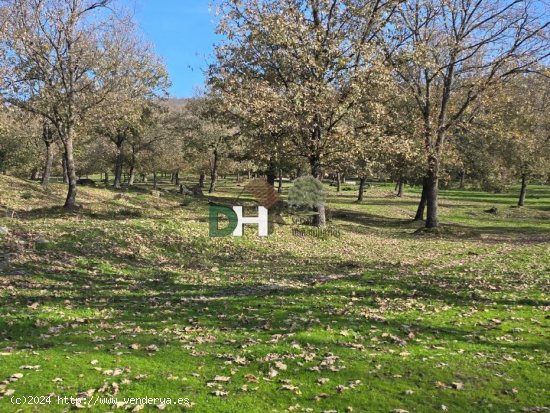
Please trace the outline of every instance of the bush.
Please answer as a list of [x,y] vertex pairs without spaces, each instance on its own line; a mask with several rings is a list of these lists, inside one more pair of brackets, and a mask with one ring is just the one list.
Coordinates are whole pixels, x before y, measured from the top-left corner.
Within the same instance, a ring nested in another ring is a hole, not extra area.
[[506,186],[504,182],[493,180],[485,180],[481,182],[481,187],[484,191],[494,193],[501,193],[505,191],[506,190]]
[[325,194],[323,184],[317,179],[311,176],[305,176],[298,178],[293,182],[293,186],[289,189],[288,202],[289,206],[293,208],[314,208],[325,203]]

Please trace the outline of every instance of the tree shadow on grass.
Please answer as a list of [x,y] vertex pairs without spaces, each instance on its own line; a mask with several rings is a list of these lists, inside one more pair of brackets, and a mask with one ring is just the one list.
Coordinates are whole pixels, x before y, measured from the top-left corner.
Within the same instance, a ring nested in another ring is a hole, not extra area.
[[[227,260],[217,282],[211,273],[201,279],[191,279],[180,272],[157,269],[146,271],[147,267],[136,265],[131,275],[107,273],[91,268],[47,270],[40,264],[26,266],[23,275],[7,275],[11,293],[0,296],[0,307],[10,312],[10,321],[6,318],[0,322],[0,338],[11,345],[21,347],[34,340],[36,349],[62,346],[64,342],[82,339],[88,329],[99,329],[98,335],[118,331],[116,340],[128,343],[138,340],[133,336],[125,337],[124,332],[140,325],[144,333],[137,334],[144,343],[159,339],[147,332],[149,328],[157,328],[165,323],[168,315],[172,323],[190,331],[222,331],[226,334],[258,333],[264,336],[306,331],[315,326],[329,325],[334,329],[350,329],[366,333],[373,323],[394,334],[403,335],[398,307],[412,300],[422,303],[443,303],[466,310],[478,305],[526,306],[539,307],[550,305],[547,300],[522,297],[516,299],[493,297],[490,291],[480,294],[486,287],[484,280],[438,274],[417,276],[413,266],[396,266],[387,262],[371,263],[367,269],[352,261],[343,261],[333,257],[326,260],[297,265],[297,256],[278,257],[278,266],[266,274],[264,263],[249,263],[248,275],[238,273],[239,262]],[[528,350],[540,348],[539,343],[499,342],[483,338],[483,328],[476,326],[458,328],[415,321],[408,327],[420,335],[431,335],[437,332],[439,339],[478,343],[487,346]],[[36,325],[40,317],[33,312],[43,307],[80,311],[93,312],[91,316],[75,316]],[[107,311],[117,328],[111,325],[102,327],[103,311]],[[385,318],[364,318],[362,311],[387,314]],[[348,306],[353,297],[354,306]]]
[[18,213],[18,218],[25,221],[39,220],[48,218],[55,219],[74,217],[78,217],[101,220],[124,220],[143,217],[142,211],[138,208],[129,206],[119,207],[115,207],[110,211],[94,211],[88,207],[82,208],[67,209],[61,206],[55,206],[51,207],[37,208],[29,211],[22,211]]
[[[472,226],[456,223],[442,223],[439,230],[432,233],[419,233],[419,235],[433,239],[440,239],[448,241],[462,241],[470,239],[481,242],[490,243],[508,242],[517,244],[550,242],[550,231],[544,228],[540,228],[538,220],[530,220],[520,219],[517,225],[511,226],[483,225],[477,224]],[[373,229],[380,230],[387,230],[384,235],[399,238],[415,236],[416,230],[424,227],[424,222],[407,219],[390,218],[379,215],[342,209],[332,213],[332,217],[336,222],[341,221],[349,224],[340,224],[341,228],[353,233],[362,234],[372,233]]]

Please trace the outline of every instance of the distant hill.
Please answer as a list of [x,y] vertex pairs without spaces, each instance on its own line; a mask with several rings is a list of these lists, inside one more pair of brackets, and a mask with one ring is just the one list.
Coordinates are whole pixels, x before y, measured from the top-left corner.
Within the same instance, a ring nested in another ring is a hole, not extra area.
[[163,103],[171,109],[180,109],[186,106],[188,101],[192,99],[190,98],[170,98],[163,102]]

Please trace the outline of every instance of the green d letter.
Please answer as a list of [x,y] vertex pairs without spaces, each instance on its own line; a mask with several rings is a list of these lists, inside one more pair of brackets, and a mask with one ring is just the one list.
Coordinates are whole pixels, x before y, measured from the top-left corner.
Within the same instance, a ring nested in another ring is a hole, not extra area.
[[[227,236],[232,234],[238,224],[238,219],[237,215],[232,208],[223,206],[213,206],[211,205],[209,209],[209,233],[210,237],[222,237]],[[229,224],[225,228],[219,229],[218,222],[219,214],[223,215],[229,220]]]

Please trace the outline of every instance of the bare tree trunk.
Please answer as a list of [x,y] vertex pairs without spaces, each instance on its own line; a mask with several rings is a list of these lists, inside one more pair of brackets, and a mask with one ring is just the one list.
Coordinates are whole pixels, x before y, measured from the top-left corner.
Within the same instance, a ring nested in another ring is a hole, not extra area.
[[178,169],[175,173],[174,177],[175,179],[175,185],[178,186],[180,185],[180,173]]
[[130,187],[134,185],[135,181],[135,168],[133,164],[130,168],[129,174],[128,185]]
[[528,181],[527,183],[527,176],[526,174],[522,174],[520,195],[519,197],[518,206],[522,208],[525,204],[526,193]]
[[465,180],[466,172],[463,168],[460,172],[460,176],[459,189],[464,189],[465,187]]
[[200,188],[204,188],[205,184],[205,175],[204,173],[200,173],[199,180],[199,186]]
[[326,225],[326,209],[324,204],[322,204],[317,207],[317,211],[318,215],[316,217],[315,222],[316,226],[321,227],[325,227]]
[[77,188],[77,181],[75,165],[73,151],[73,140],[70,131],[63,141],[65,149],[65,153],[66,165],[68,181],[68,191],[64,207],[69,208],[74,207],[76,202]]
[[278,170],[278,187],[277,191],[278,193],[282,193],[283,187],[283,177],[282,170],[280,167]]
[[435,170],[430,170],[428,173],[427,182],[427,186],[426,199],[427,207],[426,228],[435,228],[439,226],[438,217],[438,180],[437,165]]
[[50,124],[44,121],[43,126],[43,131],[42,138],[44,143],[46,147],[46,153],[44,167],[42,175],[41,185],[44,190],[48,189],[51,172],[53,161],[54,154],[52,145],[54,144],[53,137],[53,130]]
[[156,189],[157,187],[157,174],[155,170],[153,173],[153,188]]
[[63,183],[68,183],[69,181],[68,175],[67,162],[65,150],[63,150],[62,160],[63,176]]
[[132,152],[130,160],[130,169],[129,173],[128,186],[130,187],[134,185],[136,173],[135,174],[136,160],[136,154],[135,147],[136,146],[132,145]]
[[397,192],[396,196],[398,197],[402,197],[404,192],[404,183],[403,179],[400,178],[397,184]]
[[336,190],[337,192],[341,192],[341,173],[339,172],[337,172],[336,177]]
[[269,166],[267,173],[267,180],[268,184],[274,187],[276,178],[277,169],[274,163],[270,161]]
[[107,185],[109,181],[109,173],[110,172],[106,171],[103,173],[105,174],[104,183]]
[[218,175],[218,152],[216,148],[213,153],[212,159],[211,162],[211,180],[209,190],[208,192],[211,193],[215,191],[215,188]]
[[424,212],[426,207],[427,197],[427,179],[423,177],[423,181],[421,197],[414,220],[416,221],[420,221],[424,219]]
[[[319,227],[324,227],[326,224],[326,210],[324,205],[319,205],[316,209],[317,214],[314,220],[315,225]],[[320,160],[318,156],[313,155],[309,159],[311,171],[311,175],[315,178],[320,179]]]
[[50,176],[53,162],[53,150],[51,141],[45,141],[46,149],[46,158],[43,172],[42,177],[41,185],[43,189],[47,189],[49,185]]
[[357,202],[363,202],[364,198],[364,191],[365,187],[366,179],[365,177],[360,177],[360,183],[359,187],[358,194]]
[[39,172],[38,168],[34,168],[31,172],[30,180],[38,180],[39,178]]
[[119,137],[116,143],[117,148],[117,152],[115,160],[115,166],[114,188],[119,189],[121,188],[122,181],[123,165],[123,141]]

